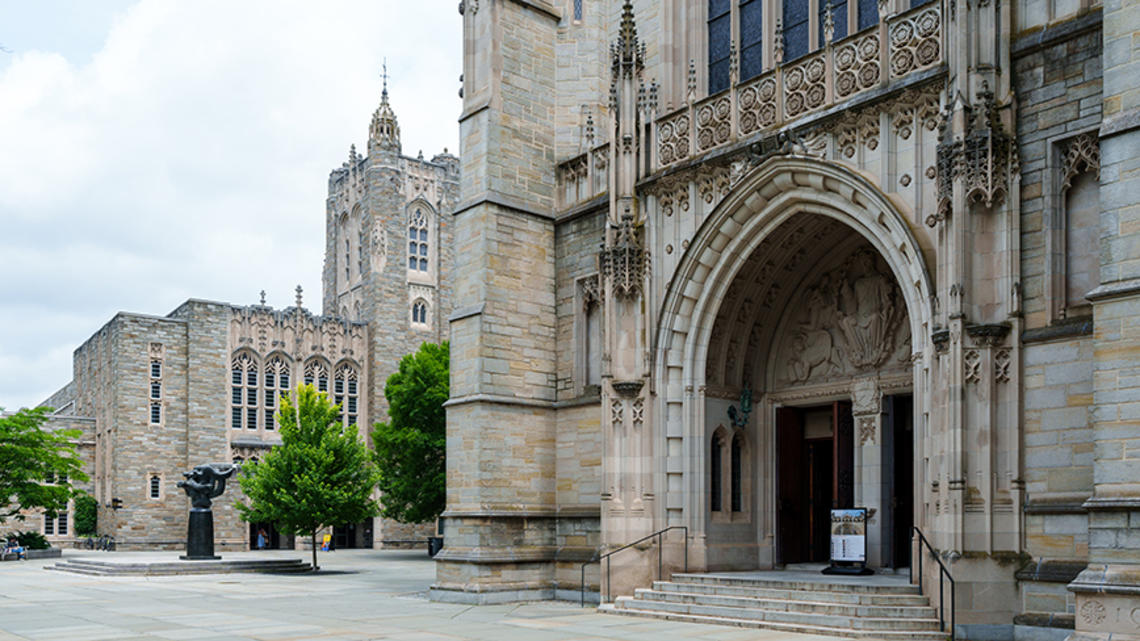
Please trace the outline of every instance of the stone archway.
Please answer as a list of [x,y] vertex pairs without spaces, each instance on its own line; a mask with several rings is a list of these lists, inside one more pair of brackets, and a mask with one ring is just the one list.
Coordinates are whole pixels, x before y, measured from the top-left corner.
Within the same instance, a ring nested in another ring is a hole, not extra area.
[[[666,489],[666,521],[690,526],[699,559],[705,559],[706,469],[705,416],[709,349],[718,314],[746,260],[792,218],[808,216],[839,223],[876,254],[897,283],[910,331],[912,357],[929,353],[931,283],[922,258],[923,252],[907,224],[908,214],[864,176],[836,164],[802,156],[779,156],[766,161],[743,179],[701,226],[672,278],[661,309],[655,339],[655,374],[658,384],[656,415],[662,418],[660,432],[665,438],[664,449],[673,461],[666,464],[662,486]],[[925,397],[921,376],[922,360],[914,357],[913,381],[916,409]],[[771,497],[761,497],[757,510],[759,516],[772,513]],[[760,406],[758,412],[772,411],[771,407]]]

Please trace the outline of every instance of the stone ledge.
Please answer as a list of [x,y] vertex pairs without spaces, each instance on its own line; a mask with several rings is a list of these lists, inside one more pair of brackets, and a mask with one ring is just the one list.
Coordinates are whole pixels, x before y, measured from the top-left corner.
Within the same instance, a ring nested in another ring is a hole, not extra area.
[[1140,596],[1140,565],[1123,565],[1097,563],[1091,564],[1074,579],[1067,587],[1069,591],[1077,593],[1110,594]]
[[1013,620],[1015,625],[1064,629],[1071,630],[1075,628],[1075,615],[1071,614],[1043,613],[1023,613],[1015,616]]
[[481,302],[481,303],[465,306],[454,309],[447,319],[450,323],[484,313],[486,302]]
[[1085,501],[1082,505],[1085,510],[1106,511],[1125,511],[1140,510],[1140,497],[1120,497],[1122,498],[1109,497],[1101,498],[1093,497]]
[[1052,582],[1057,583],[1071,583],[1088,565],[1087,561],[1073,560],[1041,560],[1036,563],[1031,564],[1018,570],[1015,574],[1015,578],[1020,581]]
[[552,221],[556,218],[553,211],[537,208],[526,202],[513,196],[494,190],[487,190],[481,195],[459,204],[453,212],[453,216],[458,216],[481,205],[490,204],[511,211],[548,221]]
[[507,396],[491,394],[473,394],[450,399],[444,403],[444,408],[474,403],[482,403],[550,409],[555,409],[555,402],[549,400]]
[[1017,38],[1010,47],[1011,57],[1022,57],[1036,52],[1092,30],[1101,28],[1102,22],[1102,10],[1098,7],[1078,17],[1058,23],[1046,26],[1037,31]]
[[555,598],[555,592],[553,588],[536,585],[518,588],[505,588],[477,586],[465,586],[461,588],[455,588],[433,585],[430,589],[428,595],[429,600],[436,602],[478,605],[487,605],[528,601],[546,601]]
[[1120,298],[1134,296],[1140,296],[1140,278],[1103,284],[1086,294],[1086,298],[1095,303],[1114,298]]
[[554,546],[519,546],[507,548],[497,547],[489,547],[471,548],[464,550],[447,549],[446,545],[435,557],[436,562],[457,562],[477,564],[526,563],[543,563],[555,561],[558,549]]
[[1094,325],[1092,316],[1066,319],[1044,327],[1029,329],[1022,332],[1021,337],[1023,343],[1031,343],[1090,335],[1093,335]]

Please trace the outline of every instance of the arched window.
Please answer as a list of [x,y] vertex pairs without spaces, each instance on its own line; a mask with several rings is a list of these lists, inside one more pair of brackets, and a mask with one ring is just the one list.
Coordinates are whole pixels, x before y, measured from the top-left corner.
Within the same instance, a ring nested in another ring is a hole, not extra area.
[[731,468],[730,471],[730,481],[731,485],[730,492],[731,512],[741,512],[743,509],[743,462],[742,460],[743,438],[741,434],[735,434],[732,440],[730,451]]
[[274,430],[276,426],[275,415],[278,400],[283,393],[287,393],[290,381],[290,370],[289,365],[281,356],[273,356],[266,366],[263,378],[264,388],[264,425],[266,430]]
[[417,299],[412,306],[412,324],[425,325],[427,324],[427,303],[422,299]]
[[242,354],[237,356],[232,360],[231,371],[231,428],[236,429],[257,429],[258,391],[259,378],[257,365],[249,354]]
[[334,402],[339,405],[346,424],[351,425],[356,423],[358,414],[358,375],[356,369],[347,363],[337,368],[334,380]]
[[358,274],[363,274],[365,270],[366,260],[366,247],[367,245],[365,232],[362,229],[358,234]]
[[410,271],[428,272],[429,238],[427,217],[421,208],[417,207],[409,217],[408,234],[409,240],[408,267]]
[[323,363],[313,360],[306,364],[304,372],[304,383],[307,385],[315,385],[318,391],[324,392],[328,392],[328,369]]
[[710,510],[714,512],[722,511],[722,444],[720,435],[718,434],[712,437],[710,449]]

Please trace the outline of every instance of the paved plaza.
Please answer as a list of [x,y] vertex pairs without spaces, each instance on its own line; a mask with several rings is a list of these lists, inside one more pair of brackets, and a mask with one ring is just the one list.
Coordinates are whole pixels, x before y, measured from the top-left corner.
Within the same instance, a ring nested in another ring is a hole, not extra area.
[[[473,606],[429,602],[425,594],[434,577],[434,564],[423,551],[350,550],[319,554],[320,574],[266,575],[237,574],[176,577],[91,577],[44,570],[57,560],[0,563],[0,640],[69,641],[121,640],[272,641],[318,639],[324,641],[384,639],[412,641],[550,641],[631,640],[674,641],[698,639],[733,641],[819,641],[824,637],[603,615],[561,601],[513,605]],[[174,558],[175,553],[109,553],[67,550],[65,557],[123,561],[153,561]],[[309,558],[297,552],[227,554],[225,558]]]
[[[425,594],[434,576],[434,565],[423,551],[351,550],[319,554],[321,573],[301,575],[251,575],[243,574],[173,577],[87,577],[42,569],[57,560],[0,562],[0,641],[93,641],[98,640],[161,641],[276,641],[318,639],[322,641],[385,639],[412,641],[488,640],[493,641],[681,640],[710,639],[729,641],[820,641],[823,637],[602,615],[566,602],[543,602],[504,606],[468,606],[428,602]],[[176,553],[66,551],[66,557],[122,561],[153,561],[173,558]],[[251,558],[309,558],[297,552],[226,554],[226,559]]]

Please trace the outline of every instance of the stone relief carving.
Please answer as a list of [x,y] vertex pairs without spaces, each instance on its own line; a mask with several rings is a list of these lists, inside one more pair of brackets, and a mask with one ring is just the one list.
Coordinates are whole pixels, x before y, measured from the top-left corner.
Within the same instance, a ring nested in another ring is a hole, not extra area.
[[980,356],[978,351],[974,350],[966,350],[963,355],[964,379],[965,383],[977,383],[981,380],[980,365]]
[[891,45],[890,73],[892,78],[898,78],[912,71],[933,65],[940,60],[940,23],[941,13],[939,9],[935,8],[920,13],[906,20],[902,20],[892,24],[888,35]]
[[600,256],[600,265],[602,274],[611,280],[613,294],[618,297],[635,298],[641,294],[650,254],[641,245],[639,226],[635,224],[631,216],[625,215],[616,227],[612,242],[602,249]]
[[[1008,193],[1008,182],[1017,158],[1013,138],[1006,130],[1000,115],[1001,106],[996,102],[993,92],[984,84],[977,94],[975,104],[966,107],[968,118],[968,128],[964,137],[939,144],[937,148],[937,177],[936,188],[938,199],[937,211],[926,218],[926,224],[932,227],[947,218],[951,212],[954,180],[964,181],[966,203],[981,203],[987,208],[1001,203]],[[942,136],[946,139],[946,128],[952,115],[947,108],[941,119]]]
[[869,444],[873,445],[876,444],[876,416],[863,416],[858,418],[858,426],[859,442],[861,446]]
[[802,291],[799,301],[788,307],[798,310],[785,329],[778,359],[784,366],[776,379],[784,383],[800,383],[869,371],[898,364],[890,357],[906,344],[909,332],[905,307],[901,294],[888,269],[870,248],[855,251],[838,267],[822,274],[814,284]]
[[580,299],[582,303],[584,311],[588,311],[591,306],[601,302],[601,295],[598,275],[594,274],[577,280],[580,293]]
[[852,396],[852,411],[853,415],[876,414],[881,411],[881,394],[875,379],[857,379],[852,386],[851,392]]
[[697,135],[697,143],[698,151],[703,151],[727,142],[731,134],[731,102],[728,96],[726,95],[698,107],[696,111]]
[[835,53],[835,90],[838,97],[845,97],[862,90],[874,87],[879,81],[880,76],[879,59],[880,44],[878,34],[871,34],[857,41],[840,46]]
[[1106,616],[1106,607],[1099,601],[1091,599],[1083,604],[1080,609],[1080,614],[1082,619],[1086,624],[1095,626],[1101,624],[1104,620]]

